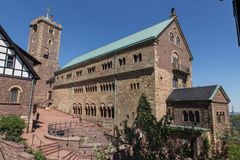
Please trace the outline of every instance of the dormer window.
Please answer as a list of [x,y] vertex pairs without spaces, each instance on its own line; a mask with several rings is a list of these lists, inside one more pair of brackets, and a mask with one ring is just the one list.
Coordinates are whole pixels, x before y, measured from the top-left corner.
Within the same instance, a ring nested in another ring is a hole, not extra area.
[[13,55],[9,55],[7,56],[7,60],[6,67],[9,68],[13,68],[14,64],[14,56]]
[[171,42],[174,42],[174,36],[172,32],[170,32],[170,37],[169,37]]

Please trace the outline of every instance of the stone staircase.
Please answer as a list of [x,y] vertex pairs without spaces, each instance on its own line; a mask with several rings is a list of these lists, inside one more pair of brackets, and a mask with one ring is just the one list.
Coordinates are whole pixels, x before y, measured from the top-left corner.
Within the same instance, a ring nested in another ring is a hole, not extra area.
[[91,155],[77,154],[72,151],[67,151],[69,150],[64,149],[61,147],[59,142],[53,142],[55,143],[51,143],[40,146],[37,147],[37,149],[41,150],[42,153],[46,156],[48,160],[93,160],[96,158]]

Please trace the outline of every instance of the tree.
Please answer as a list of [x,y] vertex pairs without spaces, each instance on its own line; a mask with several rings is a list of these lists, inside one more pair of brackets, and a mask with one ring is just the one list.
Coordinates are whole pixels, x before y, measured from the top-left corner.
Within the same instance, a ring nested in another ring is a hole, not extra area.
[[[180,134],[185,133],[189,134],[185,137],[192,137],[188,135],[195,135],[195,132],[191,132],[191,130],[178,130],[170,126],[169,125],[171,121],[171,116],[166,116],[158,122],[152,113],[151,107],[145,95],[142,95],[139,101],[139,104],[137,110],[137,116],[132,126],[128,126],[127,120],[125,121],[122,129],[115,128],[117,135],[114,140],[115,143],[113,143],[116,148],[117,153],[115,155],[117,159],[134,159],[138,160],[139,159],[144,160],[167,159],[165,160],[183,159],[190,156],[192,152],[192,149],[190,143],[177,143],[177,135]],[[172,137],[172,135],[176,135],[176,137]],[[118,148],[125,148],[121,149]]]

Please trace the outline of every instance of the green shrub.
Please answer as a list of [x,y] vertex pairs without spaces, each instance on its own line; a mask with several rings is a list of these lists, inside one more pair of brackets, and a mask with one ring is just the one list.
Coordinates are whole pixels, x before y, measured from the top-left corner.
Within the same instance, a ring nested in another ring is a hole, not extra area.
[[19,142],[21,138],[22,132],[23,134],[23,129],[25,128],[25,124],[23,120],[16,116],[10,115],[12,116],[2,116],[0,119],[0,132],[4,132],[5,134],[6,141],[7,140],[13,141],[15,142]]
[[34,160],[48,160],[46,158],[41,151],[37,150],[39,151],[34,152]]
[[228,147],[228,156],[230,160],[239,160],[240,154],[240,144],[232,142],[229,142]]

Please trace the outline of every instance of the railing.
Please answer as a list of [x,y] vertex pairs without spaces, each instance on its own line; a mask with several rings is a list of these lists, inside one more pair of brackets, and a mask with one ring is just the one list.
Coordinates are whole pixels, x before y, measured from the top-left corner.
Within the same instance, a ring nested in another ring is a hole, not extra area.
[[30,146],[34,146],[34,140],[36,139],[39,141],[39,145],[38,145],[40,149],[43,144],[44,146],[44,142],[36,135],[34,133],[32,136],[32,145]]
[[172,63],[173,69],[174,70],[176,70],[181,71],[185,73],[190,74],[190,68],[180,64],[176,63]]
[[72,130],[80,128],[81,125],[82,127],[82,123],[80,122],[70,121],[68,122],[54,122],[49,124],[48,127],[48,134],[50,135],[62,137],[69,137],[70,133],[71,130],[72,132]]

